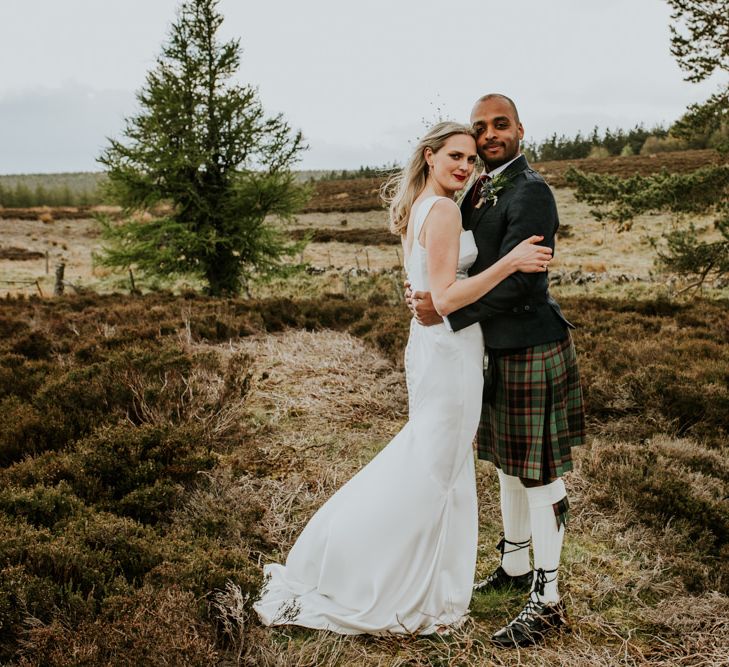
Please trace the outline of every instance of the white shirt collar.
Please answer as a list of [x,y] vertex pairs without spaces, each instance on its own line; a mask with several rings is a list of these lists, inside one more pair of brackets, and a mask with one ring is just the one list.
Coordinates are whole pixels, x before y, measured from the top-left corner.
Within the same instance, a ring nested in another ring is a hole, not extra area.
[[508,162],[503,164],[489,172],[484,169],[483,175],[487,175],[491,178],[493,178],[497,175],[502,172],[506,169],[522,155],[520,153]]

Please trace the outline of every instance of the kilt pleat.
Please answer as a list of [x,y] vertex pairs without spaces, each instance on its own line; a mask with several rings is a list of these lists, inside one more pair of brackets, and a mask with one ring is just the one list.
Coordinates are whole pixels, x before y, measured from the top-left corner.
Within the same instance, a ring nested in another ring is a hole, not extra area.
[[583,398],[574,345],[570,334],[564,340],[518,350],[492,351],[491,362],[495,364],[495,388],[484,402],[477,440],[479,458],[491,461],[509,475],[546,482],[560,477],[573,466],[571,448],[585,442],[585,422]]

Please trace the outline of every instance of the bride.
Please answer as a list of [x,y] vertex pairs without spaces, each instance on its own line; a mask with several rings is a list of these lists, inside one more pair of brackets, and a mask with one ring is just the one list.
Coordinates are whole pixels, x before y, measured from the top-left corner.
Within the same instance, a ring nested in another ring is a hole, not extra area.
[[[254,607],[264,625],[292,624],[345,634],[416,633],[425,634],[444,630],[464,620],[471,598],[477,551],[477,503],[472,445],[481,412],[483,375],[483,340],[479,323],[453,334],[443,324],[425,327],[412,320],[404,357],[409,401],[409,420],[393,440],[315,513],[291,549],[285,564],[265,565],[263,590]],[[476,145],[471,127],[445,121],[432,127],[418,144],[405,169],[393,178],[384,192],[389,205],[391,231],[401,236],[408,278],[415,290],[430,291],[438,312],[445,315],[480,298],[513,272],[543,272],[551,259],[551,249],[535,245],[543,237],[531,236],[483,272],[467,278],[467,271],[478,255],[472,232],[462,230],[460,211],[453,197],[468,183],[476,162]]]

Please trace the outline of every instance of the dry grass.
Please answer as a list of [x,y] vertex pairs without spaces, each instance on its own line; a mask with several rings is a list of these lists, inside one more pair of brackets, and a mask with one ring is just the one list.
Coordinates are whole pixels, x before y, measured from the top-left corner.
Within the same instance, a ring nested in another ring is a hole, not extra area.
[[[499,651],[490,644],[489,636],[520,607],[518,597],[475,595],[470,622],[447,638],[390,638],[344,637],[292,628],[270,630],[259,628],[243,601],[243,594],[232,586],[218,596],[219,612],[225,610],[228,628],[241,664],[270,665],[598,665],[711,665],[729,659],[723,633],[705,631],[706,626],[724,631],[729,621],[727,597],[716,593],[691,596],[674,570],[693,555],[675,547],[680,543],[669,527],[654,532],[641,524],[635,508],[621,504],[608,511],[592,500],[599,492],[592,479],[582,474],[582,461],[597,454],[608,444],[596,439],[589,450],[579,452],[577,470],[567,477],[574,507],[563,563],[563,591],[570,604],[570,630],[551,639],[546,646],[520,651]],[[274,470],[264,484],[245,477],[232,482],[232,489],[248,487],[268,508],[262,522],[277,547],[273,556],[280,559],[307,519],[329,495],[383,444],[402,422],[404,414],[392,411],[392,405],[404,397],[397,387],[398,371],[343,333],[292,333],[250,341],[245,350],[269,376],[255,383],[250,409],[258,415],[264,448],[274,459]],[[494,568],[496,555],[491,549],[499,530],[497,481],[493,469],[481,463],[478,472],[482,546],[477,569],[483,574]],[[689,632],[680,632],[679,616],[660,624],[666,610],[677,610],[696,601],[694,618],[684,626]],[[660,447],[685,449],[686,445],[666,437],[657,441]],[[377,429],[360,430],[356,425],[381,415]],[[230,494],[220,500],[227,507]]]
[[242,479],[240,483],[255,487],[269,505],[262,523],[279,556],[285,553],[303,525],[323,501],[371,457],[373,452],[393,436],[405,416],[407,401],[400,372],[360,340],[344,333],[292,331],[274,336],[257,337],[242,342],[241,347],[255,362],[258,375],[247,407],[250,423],[259,425],[249,435],[273,471],[264,480]]
[[[310,243],[296,261],[312,266],[312,273],[299,276],[296,280],[278,281],[253,286],[253,293],[260,297],[285,294],[295,297],[312,296],[326,292],[337,292],[359,297],[384,290],[393,296],[400,285],[400,271],[403,261],[401,247],[390,242],[382,243],[387,227],[386,212],[377,210],[360,212],[301,213],[293,224],[292,235],[313,234],[315,242]],[[558,188],[555,192],[563,226],[570,231],[558,239],[557,251],[552,266],[553,272],[572,272],[578,270],[595,273],[596,281],[577,285],[561,285],[554,288],[556,294],[649,298],[661,293],[669,294],[674,286],[669,276],[656,275],[653,263],[655,254],[649,238],[657,238],[672,223],[669,215],[644,215],[637,218],[632,231],[619,234],[591,218],[588,206],[575,200],[571,190]],[[36,279],[47,296],[53,292],[54,266],[61,260],[66,263],[66,279],[76,286],[102,292],[131,288],[128,274],[92,266],[92,254],[100,248],[98,223],[93,220],[63,220],[45,224],[37,220],[9,220],[0,220],[0,247],[15,247],[28,259],[24,261],[0,257],[0,294],[34,293]],[[696,217],[694,221],[707,240],[717,236],[709,219]],[[177,289],[198,288],[198,284],[181,280],[172,285]],[[340,238],[343,234],[349,237],[346,241],[319,242],[317,238]],[[45,252],[49,253],[50,273],[45,273]],[[386,286],[377,276],[383,272],[389,272]],[[717,294],[727,294],[728,287]]]
[[[23,257],[0,255],[0,288],[3,294],[11,294],[35,292],[36,288],[13,283],[9,281],[38,281],[45,296],[51,296],[53,292],[55,266],[60,262],[66,263],[66,278],[70,281],[83,284],[95,284],[103,275],[92,267],[92,252],[98,248],[98,223],[91,219],[67,221],[56,221],[51,224],[45,224],[39,220],[0,219],[0,247],[12,247],[23,253]],[[49,254],[49,274],[45,270],[46,264],[45,253]]]

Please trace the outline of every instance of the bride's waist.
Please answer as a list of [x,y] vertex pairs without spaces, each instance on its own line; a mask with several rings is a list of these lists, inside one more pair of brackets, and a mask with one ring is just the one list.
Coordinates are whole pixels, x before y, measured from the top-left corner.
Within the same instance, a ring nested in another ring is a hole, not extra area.
[[422,325],[413,317],[411,320],[411,328],[426,334],[451,336],[455,338],[470,337],[476,337],[481,338],[481,327],[479,323],[475,323],[464,328],[454,332],[445,322],[431,325]]
[[411,327],[424,332],[439,333],[447,332],[448,333],[452,333],[444,323],[440,323],[431,325],[425,325],[421,324],[413,317],[411,320]]

